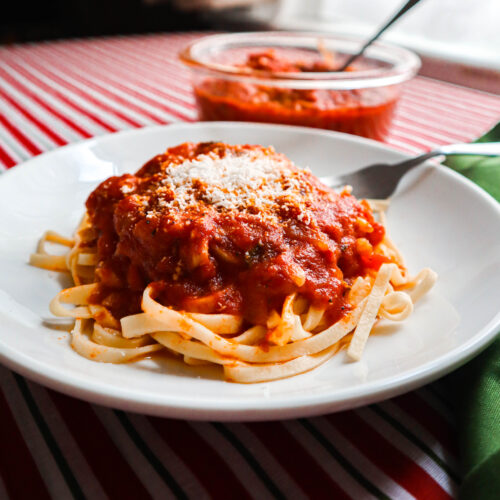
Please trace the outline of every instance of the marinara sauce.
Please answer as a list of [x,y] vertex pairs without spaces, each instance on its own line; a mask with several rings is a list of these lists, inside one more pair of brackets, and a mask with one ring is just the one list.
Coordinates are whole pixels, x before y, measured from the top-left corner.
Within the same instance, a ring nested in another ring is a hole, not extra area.
[[372,249],[384,238],[384,227],[375,221],[367,203],[356,199],[347,192],[337,193],[323,185],[308,170],[300,169],[271,148],[250,145],[232,146],[221,143],[184,143],[153,158],[134,175],[128,174],[107,179],[88,197],[86,207],[97,237],[98,263],[96,271],[98,291],[90,300],[107,306],[116,318],[140,312],[140,300],[146,285],[153,283],[156,299],[164,305],[191,312],[241,314],[250,323],[263,325],[272,310],[280,311],[286,296],[295,292],[313,304],[326,308],[327,316],[333,323],[349,309],[345,296],[353,279],[379,267],[385,258]]
[[[194,83],[194,93],[198,106],[200,119],[210,121],[216,120],[264,122],[306,126],[343,132],[380,140],[386,136],[400,92],[394,86],[347,90],[309,89],[298,89],[248,83],[242,79],[237,81],[214,77],[206,77]],[[333,71],[332,63],[323,60],[306,62],[299,60],[293,61],[279,55],[273,50],[248,54],[246,62],[236,67],[273,73],[299,73]],[[346,71],[356,71],[353,67]]]

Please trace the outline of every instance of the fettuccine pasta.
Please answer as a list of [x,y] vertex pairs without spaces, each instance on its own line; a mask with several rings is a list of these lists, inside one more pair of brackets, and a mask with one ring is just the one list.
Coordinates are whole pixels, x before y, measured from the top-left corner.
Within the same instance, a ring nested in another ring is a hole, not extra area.
[[[358,361],[377,320],[403,321],[413,312],[414,304],[434,285],[436,274],[427,268],[410,278],[396,247],[387,237],[383,223],[387,202],[357,201],[346,188],[340,195],[322,185],[309,171],[300,169],[271,149],[258,146],[230,146],[219,143],[194,144],[186,143],[152,159],[134,176],[128,174],[106,180],[89,196],[86,213],[72,240],[51,231],[45,233],[29,263],[45,269],[69,272],[75,285],[58,293],[49,306],[54,316],[75,318],[71,344],[75,351],[90,360],[112,363],[130,362],[161,351],[169,351],[191,365],[215,364],[221,366],[227,381],[252,383],[289,377],[316,368],[345,347],[349,360]],[[51,255],[46,243],[67,246],[66,255]]]

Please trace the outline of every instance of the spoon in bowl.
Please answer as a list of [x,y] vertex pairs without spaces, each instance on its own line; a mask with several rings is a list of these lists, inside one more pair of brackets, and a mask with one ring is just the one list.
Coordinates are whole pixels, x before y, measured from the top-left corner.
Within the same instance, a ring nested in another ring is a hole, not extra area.
[[410,9],[417,4],[421,0],[408,0],[402,7],[381,29],[367,41],[358,52],[352,55],[345,61],[341,67],[335,70],[339,72],[346,70],[357,58],[361,56],[370,45],[375,41],[393,24]]

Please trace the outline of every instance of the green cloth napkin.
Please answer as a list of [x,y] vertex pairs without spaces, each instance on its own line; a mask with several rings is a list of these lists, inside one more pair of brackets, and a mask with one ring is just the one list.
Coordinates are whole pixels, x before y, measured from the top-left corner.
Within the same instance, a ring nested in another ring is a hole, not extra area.
[[[460,499],[483,500],[500,500],[500,337],[489,348],[461,369],[447,377],[446,384],[454,397],[458,418],[462,474],[462,482],[459,493]],[[457,156],[447,158],[444,164],[466,176],[479,185],[500,202],[500,157]],[[485,142],[500,141],[500,122],[499,124],[475,142]]]

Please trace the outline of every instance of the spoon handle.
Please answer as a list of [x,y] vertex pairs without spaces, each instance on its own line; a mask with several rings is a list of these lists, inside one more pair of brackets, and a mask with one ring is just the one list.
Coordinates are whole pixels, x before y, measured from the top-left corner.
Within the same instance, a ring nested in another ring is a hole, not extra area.
[[380,37],[382,33],[410,9],[421,0],[409,0],[403,6],[379,31],[368,40],[358,52],[350,56],[344,64],[338,69],[335,71],[343,71],[356,59],[363,54],[366,49],[376,40]]

